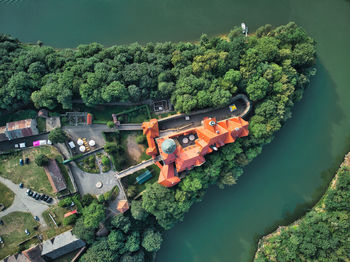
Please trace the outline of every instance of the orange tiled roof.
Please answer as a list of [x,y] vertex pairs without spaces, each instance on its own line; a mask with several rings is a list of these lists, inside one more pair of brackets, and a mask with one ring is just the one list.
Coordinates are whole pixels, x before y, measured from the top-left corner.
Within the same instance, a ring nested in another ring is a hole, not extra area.
[[164,165],[161,170],[158,181],[158,183],[162,185],[167,187],[171,187],[175,185],[181,181],[179,177],[175,176],[174,164],[172,163],[168,165]]
[[129,209],[129,205],[127,200],[121,200],[118,202],[117,209],[117,210],[121,212],[122,213],[123,213]]
[[[159,137],[158,123],[156,119],[153,119],[149,122],[144,122],[142,126],[144,133],[147,137],[149,147],[146,152],[151,156],[155,157],[157,153],[157,146],[164,165],[157,164],[161,169],[158,183],[164,186],[170,187],[180,182],[180,178],[175,174],[183,171],[192,169],[193,167],[202,165],[205,161],[204,155],[209,153],[228,143],[233,143],[239,137],[247,136],[249,133],[248,127],[249,123],[241,118],[237,117],[218,122],[217,122],[215,118],[205,118],[203,121],[203,125],[196,128],[189,129],[169,136],[157,138],[155,142],[154,138]],[[169,141],[170,139],[174,140],[176,144],[176,148],[174,152],[170,154],[163,152],[161,144],[168,139]],[[193,135],[191,143],[189,143],[188,135]],[[178,140],[181,136],[184,140],[182,142]]]

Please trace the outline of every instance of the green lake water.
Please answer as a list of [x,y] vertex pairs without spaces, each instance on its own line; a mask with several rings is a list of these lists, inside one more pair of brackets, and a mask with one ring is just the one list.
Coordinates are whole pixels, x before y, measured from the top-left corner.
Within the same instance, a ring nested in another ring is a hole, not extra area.
[[157,258],[158,262],[208,262],[247,261],[252,260],[258,236],[271,232],[278,224],[290,222],[309,208],[312,202],[318,199],[340,163],[344,153],[350,149],[350,1],[346,0],[219,0],[215,1],[203,0],[76,0],[0,0],[0,32],[9,33],[25,42],[35,42],[39,40],[56,47],[74,47],[80,43],[98,42],[108,45],[134,42],[195,40],[204,32],[212,35],[226,32],[235,25],[245,22],[252,31],[259,26],[268,23],[277,26],[293,20],[303,26],[318,43],[318,73],[301,102],[297,103],[293,112],[293,116],[276,136],[275,140],[263,148],[263,153],[246,168],[244,174],[235,186],[222,190],[211,187],[202,202],[194,205],[183,221],[165,234],[165,239]]

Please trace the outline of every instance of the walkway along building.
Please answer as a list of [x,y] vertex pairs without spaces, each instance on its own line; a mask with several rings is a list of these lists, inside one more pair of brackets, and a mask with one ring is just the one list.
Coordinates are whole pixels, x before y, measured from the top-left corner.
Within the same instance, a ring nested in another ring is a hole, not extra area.
[[158,120],[152,119],[148,122],[142,123],[143,132],[147,138],[148,146],[146,153],[154,158],[159,154],[162,160],[156,163],[161,170],[158,181],[159,184],[168,187],[172,187],[181,181],[178,175],[181,172],[192,169],[193,167],[202,165],[205,161],[205,155],[217,150],[226,144],[235,142],[237,138],[249,135],[248,127],[249,123],[240,117],[236,117],[217,122],[215,118],[205,118],[201,126],[189,129],[159,138]]

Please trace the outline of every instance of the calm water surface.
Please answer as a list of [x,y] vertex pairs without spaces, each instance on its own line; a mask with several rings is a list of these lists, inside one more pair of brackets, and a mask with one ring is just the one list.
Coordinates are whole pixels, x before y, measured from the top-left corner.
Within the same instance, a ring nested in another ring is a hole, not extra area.
[[265,147],[262,154],[250,164],[236,186],[222,190],[211,188],[201,203],[195,205],[185,217],[184,221],[165,234],[165,240],[157,258],[158,262],[206,262],[249,261],[256,247],[257,236],[267,233],[278,223],[287,222],[286,217],[292,218],[300,211],[305,210],[305,204],[316,199],[329,180],[332,173],[348,147],[350,132],[350,0],[235,0],[214,0],[85,0],[0,0],[0,32],[9,33],[25,42],[35,42],[41,39],[44,43],[58,47],[74,47],[81,43],[98,42],[108,45],[134,42],[195,40],[204,32],[212,35],[226,32],[235,25],[239,25],[244,20],[253,31],[260,25],[269,23],[275,26],[293,21],[303,26],[318,42],[318,75],[313,79],[311,87],[306,91],[304,99],[296,105],[293,116],[279,133],[271,144]]

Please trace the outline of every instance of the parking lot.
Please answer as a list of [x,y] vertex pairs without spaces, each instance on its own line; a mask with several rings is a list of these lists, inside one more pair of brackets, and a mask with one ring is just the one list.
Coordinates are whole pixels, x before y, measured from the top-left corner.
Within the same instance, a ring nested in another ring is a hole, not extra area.
[[20,188],[19,185],[15,184],[11,181],[0,176],[0,182],[4,184],[11,190],[15,193],[15,198],[11,206],[3,211],[0,212],[0,218],[8,214],[16,211],[27,212],[31,213],[34,216],[38,216],[41,226],[45,227],[47,226],[42,215],[43,212],[48,209],[50,205],[55,204],[55,200],[53,200],[51,204],[46,203],[45,201],[39,200],[34,199],[26,194],[27,188]]

